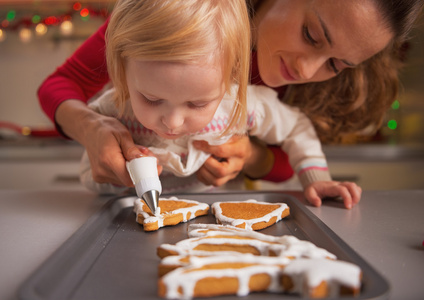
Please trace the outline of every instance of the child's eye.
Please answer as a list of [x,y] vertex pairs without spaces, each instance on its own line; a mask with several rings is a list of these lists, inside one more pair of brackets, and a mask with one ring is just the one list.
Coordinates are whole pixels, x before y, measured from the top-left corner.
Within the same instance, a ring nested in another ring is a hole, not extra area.
[[207,107],[208,103],[197,103],[189,102],[188,105],[189,108],[194,109],[203,109]]
[[142,96],[143,101],[149,105],[153,106],[157,106],[161,104],[162,102],[162,100],[158,99],[152,99],[145,96],[141,94]]
[[313,45],[315,45],[319,42],[315,40],[311,35],[309,31],[309,28],[305,25],[304,25],[302,30],[303,32],[304,39],[309,43]]
[[157,106],[161,104],[160,100],[157,100],[153,101],[146,98],[143,100],[149,105],[153,106]]

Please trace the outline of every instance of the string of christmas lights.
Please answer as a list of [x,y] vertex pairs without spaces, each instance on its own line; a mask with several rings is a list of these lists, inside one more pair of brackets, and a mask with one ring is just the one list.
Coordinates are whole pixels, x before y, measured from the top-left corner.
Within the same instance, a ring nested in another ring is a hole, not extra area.
[[18,18],[16,9],[9,9],[5,16],[0,16],[0,43],[7,39],[7,32],[18,32],[20,39],[24,42],[29,42],[31,39],[34,32],[36,36],[41,36],[47,33],[49,27],[55,26],[60,28],[61,35],[70,35],[73,31],[73,21],[75,18],[79,18],[84,21],[88,21],[92,17],[98,17],[106,19],[109,15],[110,11],[106,8],[96,8],[92,5],[84,5],[79,2],[72,3],[66,12],[56,15],[49,15],[43,16],[37,13],[33,13],[30,15],[25,15]]
[[[6,40],[7,34],[9,32],[15,32],[19,34],[21,41],[25,43],[30,41],[33,35],[42,36],[46,34],[50,27],[59,27],[61,35],[67,36],[72,34],[74,25],[73,22],[78,18],[84,21],[88,21],[92,17],[98,17],[106,19],[110,15],[110,11],[107,7],[96,8],[91,4],[85,5],[80,2],[75,2],[69,5],[71,6],[63,13],[53,15],[49,14],[44,16],[38,13],[31,13],[25,14],[21,17],[17,17],[17,9],[10,9],[5,12],[0,14],[0,43]],[[391,115],[388,119],[385,128],[393,131],[397,129],[399,123]],[[397,99],[392,105],[390,112],[392,113],[397,111],[400,105]],[[408,44],[405,44],[404,54],[405,54],[408,49]],[[111,6],[107,4],[111,4],[105,2],[106,6]]]

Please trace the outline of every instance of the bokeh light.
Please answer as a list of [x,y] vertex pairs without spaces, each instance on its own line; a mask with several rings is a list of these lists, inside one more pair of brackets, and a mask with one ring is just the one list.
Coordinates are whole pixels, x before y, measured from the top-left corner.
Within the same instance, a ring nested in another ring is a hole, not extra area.
[[397,121],[392,119],[393,120],[389,120],[387,124],[387,127],[392,130],[395,130],[397,127],[398,126]]

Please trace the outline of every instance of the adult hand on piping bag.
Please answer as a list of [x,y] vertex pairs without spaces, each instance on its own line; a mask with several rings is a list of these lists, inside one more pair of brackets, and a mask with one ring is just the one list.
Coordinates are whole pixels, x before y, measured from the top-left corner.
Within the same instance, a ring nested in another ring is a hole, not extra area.
[[[129,174],[135,187],[138,197],[144,200],[154,215],[156,212],[156,210],[159,204],[159,197],[162,191],[162,187],[159,178],[159,174],[162,170],[162,167],[157,165],[157,161],[156,157],[152,156],[146,156],[139,155],[131,160],[126,162],[126,166]],[[140,150],[147,155],[148,149],[142,147]]]

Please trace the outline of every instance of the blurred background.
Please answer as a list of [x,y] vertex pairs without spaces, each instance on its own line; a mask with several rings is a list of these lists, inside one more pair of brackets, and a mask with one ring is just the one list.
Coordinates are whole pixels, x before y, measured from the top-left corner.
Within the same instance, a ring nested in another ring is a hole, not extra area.
[[[81,146],[72,141],[50,136],[52,125],[39,107],[36,92],[42,81],[71,55],[83,41],[103,23],[113,8],[114,1],[92,1],[40,0],[36,1],[22,0],[8,1],[0,0],[0,188],[23,189],[51,188],[55,189],[70,188],[81,188],[78,179],[78,165],[82,150]],[[393,103],[377,140],[359,144],[324,146],[334,180],[356,181],[365,189],[407,189],[424,188],[424,18],[421,18],[417,26],[413,31],[407,54],[406,65],[401,76],[401,92],[397,100]],[[272,184],[259,181],[248,184],[251,189],[301,189],[296,177],[292,180],[283,184]],[[31,128],[35,134],[45,136],[28,136]]]

